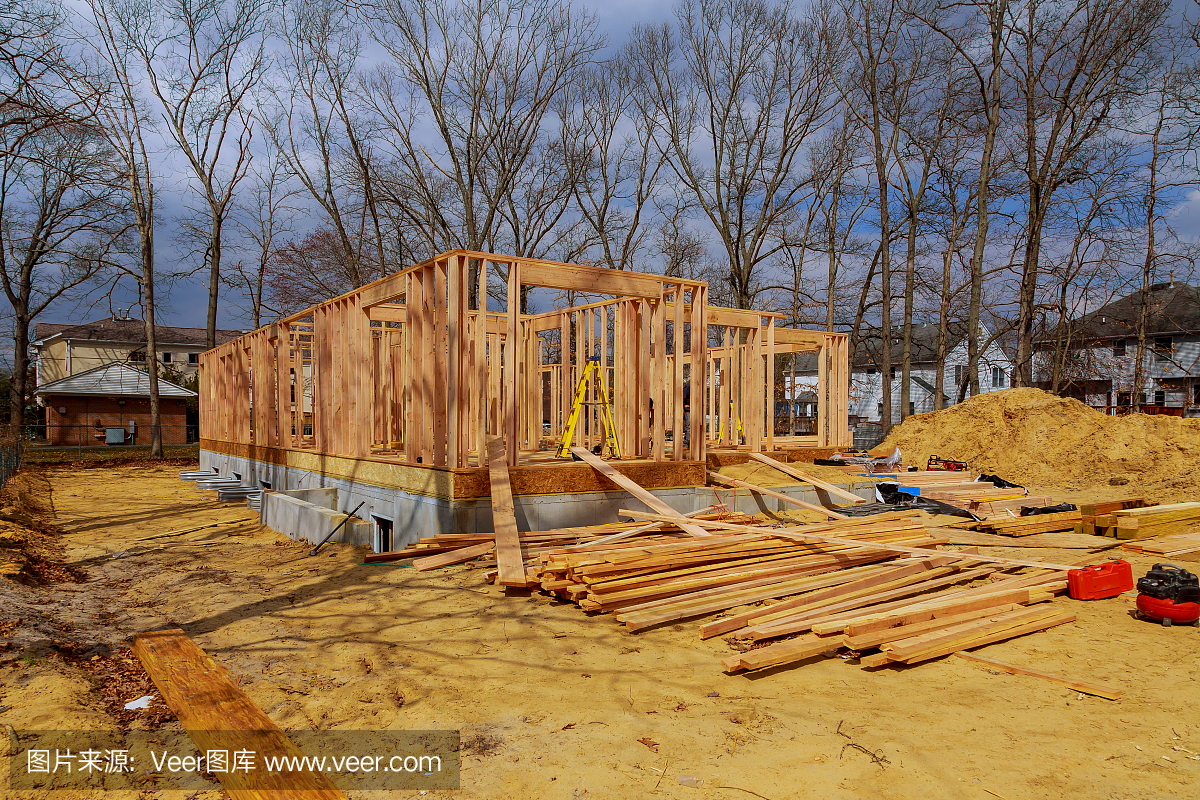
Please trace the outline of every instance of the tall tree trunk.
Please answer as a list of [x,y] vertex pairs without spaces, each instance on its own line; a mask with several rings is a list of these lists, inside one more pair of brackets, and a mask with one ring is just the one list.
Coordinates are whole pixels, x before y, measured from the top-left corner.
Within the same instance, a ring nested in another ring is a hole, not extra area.
[[163,458],[163,451],[158,377],[157,345],[155,331],[155,293],[153,241],[152,229],[149,236],[143,237],[141,250],[144,323],[147,342],[147,360],[150,400],[151,429],[150,458]]
[[911,340],[914,305],[917,209],[910,204],[908,221],[904,303],[901,390],[901,421],[909,415],[911,395],[911,369],[912,349]]
[[832,333],[835,329],[835,320],[836,282],[838,270],[837,245],[837,223],[840,200],[841,178],[839,177],[832,191],[829,209],[827,217],[828,255],[827,296],[826,305],[826,330]]
[[1152,157],[1148,165],[1149,177],[1145,206],[1146,212],[1147,246],[1142,270],[1137,325],[1137,342],[1131,398],[1132,408],[1136,414],[1141,408],[1141,390],[1145,377],[1145,364],[1147,353],[1147,336],[1149,324],[1150,304],[1150,289],[1154,276],[1156,257],[1156,234],[1155,229],[1158,176],[1157,161],[1159,154],[1162,125],[1161,114],[1152,137]]
[[988,200],[993,155],[1000,119],[1002,64],[1004,45],[1004,21],[1007,14],[1008,0],[1000,0],[988,10],[991,39],[991,66],[986,93],[982,97],[987,123],[981,155],[977,194],[977,220],[974,246],[971,261],[971,284],[968,327],[968,356],[969,390],[972,395],[979,394],[979,361],[980,357],[979,336],[982,305],[983,263],[989,224],[989,207]]
[[16,441],[21,441],[24,431],[24,413],[28,389],[27,382],[29,366],[29,337],[30,319],[25,309],[14,309],[14,336],[13,371],[10,389],[10,400],[9,419],[10,437]]
[[945,385],[945,360],[947,353],[951,285],[952,273],[953,244],[949,244],[943,254],[942,280],[938,311],[938,325],[936,337],[934,411],[941,411],[944,407]]
[[[223,218],[214,212],[213,215],[208,248],[209,252],[209,286],[206,328],[206,349],[213,349],[216,345],[216,324],[218,308],[221,260],[221,243]],[[257,317],[255,321],[257,329]]]

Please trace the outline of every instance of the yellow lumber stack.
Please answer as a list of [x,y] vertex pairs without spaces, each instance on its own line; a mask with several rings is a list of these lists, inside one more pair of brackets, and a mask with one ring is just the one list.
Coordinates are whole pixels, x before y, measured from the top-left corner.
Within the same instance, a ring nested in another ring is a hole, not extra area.
[[[1114,531],[1111,535],[1119,539],[1140,539],[1158,536],[1186,533],[1200,528],[1200,502],[1189,502],[1113,511],[1111,515],[1115,524],[1110,526]],[[1103,517],[1097,517],[1098,528]]]
[[1015,537],[1059,531],[1072,531],[1081,517],[1080,511],[1071,511],[1047,514],[1041,514],[1022,517],[994,518],[979,522],[973,527],[983,532]]

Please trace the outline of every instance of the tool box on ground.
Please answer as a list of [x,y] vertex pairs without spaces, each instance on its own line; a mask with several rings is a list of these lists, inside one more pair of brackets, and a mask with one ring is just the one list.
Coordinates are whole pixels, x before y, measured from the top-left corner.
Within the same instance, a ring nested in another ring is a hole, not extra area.
[[966,462],[940,458],[938,455],[931,455],[928,460],[926,470],[933,470],[960,471],[968,469]]
[[1165,625],[1196,623],[1200,618],[1200,581],[1195,574],[1176,566],[1168,564],[1155,564],[1146,576],[1137,581],[1138,596],[1136,601],[1137,609],[1143,616],[1160,621]]
[[1102,564],[1088,566],[1068,572],[1068,589],[1070,597],[1079,600],[1090,600],[1114,597],[1134,588],[1131,565],[1122,559]]

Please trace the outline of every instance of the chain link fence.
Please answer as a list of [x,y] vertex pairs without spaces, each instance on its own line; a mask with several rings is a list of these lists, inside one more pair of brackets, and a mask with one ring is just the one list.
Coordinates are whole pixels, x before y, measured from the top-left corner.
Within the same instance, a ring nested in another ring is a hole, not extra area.
[[22,461],[22,442],[18,439],[6,437],[0,441],[0,489],[4,486],[10,477],[20,469]]
[[[150,447],[153,430],[151,425],[52,425],[40,424],[27,427],[24,447],[37,450],[66,449],[82,450],[91,448],[110,449]],[[193,445],[199,442],[199,425],[160,425],[163,446],[180,446]]]

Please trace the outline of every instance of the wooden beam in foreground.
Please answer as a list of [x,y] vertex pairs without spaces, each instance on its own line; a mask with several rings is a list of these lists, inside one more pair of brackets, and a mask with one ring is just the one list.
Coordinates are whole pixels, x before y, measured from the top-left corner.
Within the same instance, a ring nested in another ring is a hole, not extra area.
[[711,535],[703,528],[689,521],[681,514],[605,462],[585,448],[575,446],[570,449],[572,453],[650,508],[663,517],[655,520],[672,523],[693,536],[706,537]]
[[1066,686],[1079,692],[1112,700],[1118,700],[1122,695],[1122,690],[1101,684],[1087,683],[1070,678],[1027,668],[988,658],[962,651],[957,651],[953,655],[991,668],[1000,670],[1016,675],[1022,675],[1036,677]]
[[[768,528],[747,526],[711,520],[699,520],[696,524],[715,529],[754,533],[781,538],[809,541],[815,541],[877,549],[925,556],[929,556],[930,550],[864,540],[852,539],[807,533],[795,527],[781,528]],[[1066,571],[1078,569],[1078,565],[1065,565],[1029,560],[1005,558],[953,551],[935,551],[942,555],[954,555],[974,561]],[[674,521],[670,517],[629,510],[620,510],[618,514],[638,519],[665,521]]]
[[[305,755],[284,733],[231,679],[227,670],[200,649],[182,630],[174,629],[136,635],[133,639],[132,648],[156,686],[163,699],[172,710],[199,750],[254,751],[257,765],[267,756],[288,756],[301,757]],[[248,771],[217,772],[216,776],[233,800],[345,800],[345,796],[323,773],[314,771],[269,772],[264,768]]]
[[521,543],[517,526],[509,476],[505,443],[503,437],[494,437],[487,442],[493,518],[498,574],[497,581],[502,586],[523,587],[528,585]]
[[867,500],[841,488],[814,477],[787,464],[783,463],[757,452],[750,452],[749,457],[799,480],[809,483],[815,487],[842,498],[854,504],[866,504]]
[[840,514],[820,506],[806,502],[742,480],[729,477],[709,471],[708,476],[712,479],[732,486],[744,488],[756,493],[777,498],[793,505],[824,514],[834,519],[847,519],[846,515]]

